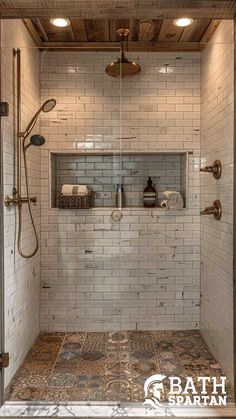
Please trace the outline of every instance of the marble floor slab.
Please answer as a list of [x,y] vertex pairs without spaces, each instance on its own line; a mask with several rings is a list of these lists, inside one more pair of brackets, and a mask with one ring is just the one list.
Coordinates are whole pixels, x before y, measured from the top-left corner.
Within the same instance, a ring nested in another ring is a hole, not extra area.
[[[149,376],[160,373],[168,376],[173,375],[181,377],[184,382],[186,376],[219,376],[224,375],[219,364],[215,360],[198,331],[121,331],[123,332],[75,333],[41,333],[26,357],[23,363],[13,378],[5,393],[5,400],[19,402],[27,401],[58,402],[99,402],[103,401],[144,402],[144,382]],[[229,383],[227,383],[227,394],[231,393]]]
[[55,404],[48,402],[7,402],[0,409],[0,417],[3,418],[7,417],[12,419],[16,419],[20,417],[25,417],[33,419],[35,417],[40,417],[41,419],[45,419],[49,417],[60,417],[60,419],[71,417],[85,419],[96,417],[102,419],[115,417],[117,419],[121,418],[134,417],[137,419],[143,419],[147,417],[153,417],[157,419],[164,417],[176,417],[180,419],[200,418],[205,419],[212,419],[216,418],[220,419],[227,418],[235,419],[236,415],[236,410],[235,405],[221,408],[218,407],[182,408],[175,407],[170,409],[167,414],[165,412],[158,409],[150,408],[140,403],[123,402],[118,404],[107,402],[88,402],[87,404],[79,402],[67,402]]

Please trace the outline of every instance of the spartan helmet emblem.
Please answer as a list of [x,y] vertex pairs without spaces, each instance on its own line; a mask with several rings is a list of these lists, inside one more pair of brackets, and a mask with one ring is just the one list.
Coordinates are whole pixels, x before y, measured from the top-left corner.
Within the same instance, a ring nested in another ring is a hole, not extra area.
[[163,380],[167,377],[166,376],[161,374],[155,374],[148,378],[145,382],[144,386],[145,400],[144,404],[150,404],[154,407],[163,407],[163,404],[161,403],[161,399],[164,392]]

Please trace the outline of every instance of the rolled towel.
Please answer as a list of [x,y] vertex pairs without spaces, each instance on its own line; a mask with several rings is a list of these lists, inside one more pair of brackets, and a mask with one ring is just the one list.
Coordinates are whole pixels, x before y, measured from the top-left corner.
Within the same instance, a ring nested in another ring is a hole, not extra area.
[[162,200],[160,204],[161,208],[165,209],[168,208],[168,200],[166,199],[167,200]]
[[167,198],[168,202],[168,208],[171,209],[181,209],[184,207],[184,203],[183,198],[180,192],[176,191],[166,191],[162,194]]
[[168,199],[172,199],[178,197],[176,196],[181,196],[180,192],[176,191],[169,191],[167,190],[163,192],[163,195]]
[[64,184],[62,187],[61,193],[64,195],[84,195],[88,194],[88,189],[87,185],[69,184]]

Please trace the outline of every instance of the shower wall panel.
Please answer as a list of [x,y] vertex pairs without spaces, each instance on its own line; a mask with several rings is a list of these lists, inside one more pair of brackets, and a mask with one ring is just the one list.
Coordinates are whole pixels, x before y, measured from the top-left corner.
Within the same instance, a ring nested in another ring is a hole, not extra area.
[[[42,253],[41,272],[42,281],[41,296],[41,329],[58,331],[140,329],[190,329],[199,327],[200,272],[199,197],[200,107],[200,70],[201,58],[199,53],[139,53],[139,59],[143,70],[138,77],[123,81],[120,90],[120,82],[104,74],[105,67],[119,53],[57,52],[46,52],[41,53],[41,100],[51,97],[56,97],[57,105],[53,112],[41,116],[41,133],[48,139],[42,150],[41,166],[42,188],[41,249]],[[123,151],[159,151],[194,151],[189,160],[189,206],[186,210],[166,212],[159,209],[125,209],[120,224],[111,220],[111,209],[71,210],[60,210],[50,207],[50,152],[120,151],[120,144]]]
[[[10,352],[10,366],[5,371],[5,384],[7,384],[20,365],[39,332],[39,288],[40,258],[39,253],[32,259],[28,260],[20,258],[16,246],[16,237],[17,211],[15,207],[11,209],[4,207],[4,272],[5,302],[5,351]],[[4,195],[11,195],[14,183],[15,169],[15,160],[16,116],[16,107],[14,83],[16,83],[15,72],[13,72],[13,48],[21,48],[22,54],[22,129],[26,126],[39,105],[39,53],[26,29],[20,20],[2,20],[2,75],[2,100],[9,102],[10,108],[9,116],[2,118],[2,131],[1,136],[3,144]],[[30,181],[30,194],[39,196],[40,160],[39,151],[32,148],[28,150]],[[24,207],[23,216],[23,249],[27,251],[31,250],[33,246],[33,236],[29,218],[26,207]],[[39,204],[33,210],[37,228],[39,231],[40,219]]]
[[202,96],[201,119],[201,160],[203,166],[212,164],[214,160],[220,159],[222,163],[222,177],[216,181],[211,174],[201,173],[201,208],[211,205],[215,199],[221,199],[223,214],[220,223],[208,216],[201,218],[201,258],[202,274],[201,285],[202,295],[201,318],[201,330],[206,341],[214,355],[224,368],[227,375],[233,380],[233,170],[234,124],[234,59],[233,36],[233,21],[222,21],[212,39],[203,51],[202,64]]

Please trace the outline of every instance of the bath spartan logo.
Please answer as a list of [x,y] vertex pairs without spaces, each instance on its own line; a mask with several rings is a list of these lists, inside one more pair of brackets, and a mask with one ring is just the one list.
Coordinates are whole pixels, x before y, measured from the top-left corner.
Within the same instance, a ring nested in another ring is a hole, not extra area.
[[226,377],[223,376],[219,377],[205,377],[201,376],[192,378],[193,377],[186,377],[183,384],[180,377],[174,376],[167,377],[161,374],[154,374],[145,381],[144,390],[145,399],[144,404],[154,408],[160,408],[165,409],[169,407],[179,407],[190,406],[194,407],[207,406],[225,406],[227,402],[226,388]]

